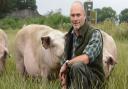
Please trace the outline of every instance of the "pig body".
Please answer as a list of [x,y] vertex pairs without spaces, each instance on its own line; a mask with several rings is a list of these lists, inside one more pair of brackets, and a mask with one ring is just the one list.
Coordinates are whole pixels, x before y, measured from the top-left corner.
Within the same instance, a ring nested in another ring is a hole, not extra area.
[[106,78],[108,78],[108,77],[110,74],[112,70],[117,62],[117,50],[115,42],[113,38],[105,32],[103,31],[101,31],[103,38],[103,64]]
[[22,74],[26,74],[26,73],[32,76],[40,76],[47,79],[48,78],[50,74],[56,74],[60,67],[60,59],[63,54],[64,50],[64,35],[63,33],[59,31],[44,25],[39,25],[34,24],[23,27],[18,33],[17,33],[15,42],[16,54],[16,66],[18,71]]
[[0,73],[2,73],[5,69],[6,58],[8,53],[8,48],[7,45],[8,47],[7,39],[8,39],[6,34],[1,28],[0,31]]

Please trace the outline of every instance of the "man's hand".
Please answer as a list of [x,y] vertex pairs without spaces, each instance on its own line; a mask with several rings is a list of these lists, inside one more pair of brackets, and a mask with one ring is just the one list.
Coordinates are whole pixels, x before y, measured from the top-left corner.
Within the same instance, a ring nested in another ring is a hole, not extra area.
[[61,68],[60,70],[59,77],[60,82],[61,80],[61,85],[62,87],[66,86],[66,78],[67,74],[66,76],[68,66],[66,65],[68,64],[64,63]]
[[67,67],[66,63],[64,63],[61,68],[59,74],[59,79],[61,80],[63,76],[63,74],[66,74],[68,66]]

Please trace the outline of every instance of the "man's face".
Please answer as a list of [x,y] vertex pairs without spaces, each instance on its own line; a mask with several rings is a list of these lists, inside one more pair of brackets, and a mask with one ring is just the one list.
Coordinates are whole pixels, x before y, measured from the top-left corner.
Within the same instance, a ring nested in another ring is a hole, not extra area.
[[74,28],[74,30],[77,30],[84,24],[85,20],[85,15],[83,10],[81,6],[75,5],[73,6],[72,6],[70,14],[70,18],[72,25]]

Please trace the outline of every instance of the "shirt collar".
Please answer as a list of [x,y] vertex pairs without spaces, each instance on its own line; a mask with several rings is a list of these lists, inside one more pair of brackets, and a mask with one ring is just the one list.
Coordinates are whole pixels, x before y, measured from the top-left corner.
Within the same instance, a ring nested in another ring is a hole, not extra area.
[[[82,25],[84,26],[82,26],[78,29],[80,34],[79,36],[85,37],[84,36],[87,31],[89,27],[89,24],[85,21],[86,22]],[[76,35],[74,31],[75,30],[72,30],[72,34],[76,36]]]

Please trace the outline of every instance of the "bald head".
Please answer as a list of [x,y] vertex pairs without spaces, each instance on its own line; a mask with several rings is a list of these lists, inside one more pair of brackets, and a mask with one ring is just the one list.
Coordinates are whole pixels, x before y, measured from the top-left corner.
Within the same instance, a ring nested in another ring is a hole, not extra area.
[[83,4],[79,1],[75,1],[71,6],[70,13],[70,18],[72,25],[74,28],[74,30],[79,30],[79,29],[85,22],[86,17],[84,8]]
[[77,1],[73,2],[73,4],[71,6],[70,10],[70,14],[72,10],[76,8],[77,11],[79,9],[82,13],[83,11],[84,16],[85,15],[84,4],[83,6],[82,2],[78,1]]

